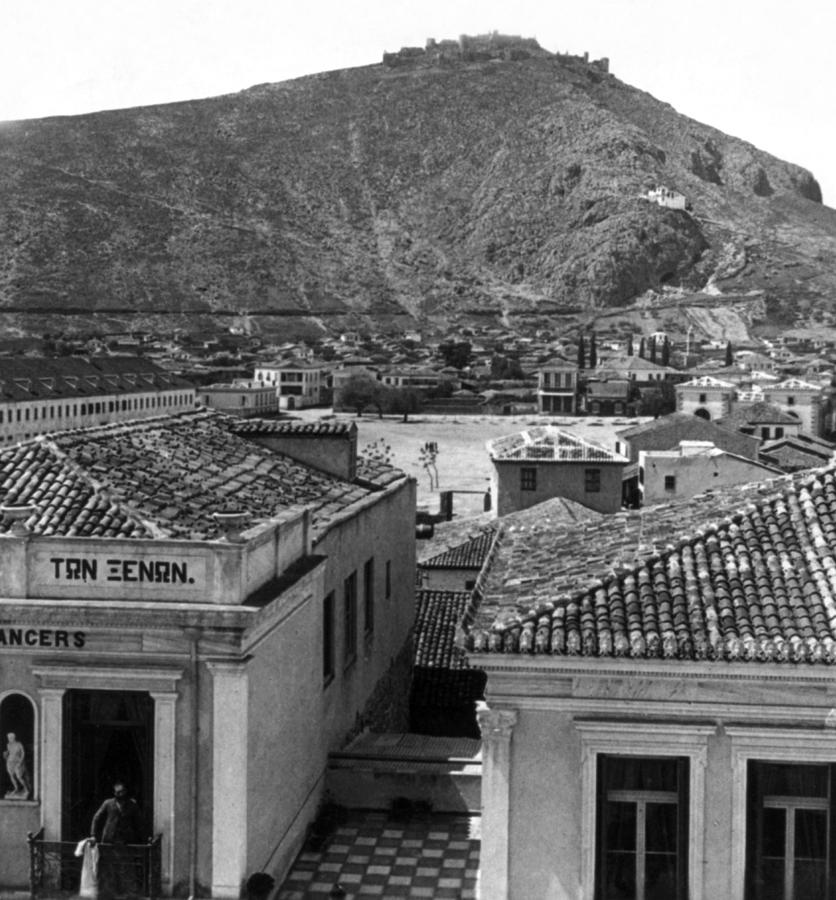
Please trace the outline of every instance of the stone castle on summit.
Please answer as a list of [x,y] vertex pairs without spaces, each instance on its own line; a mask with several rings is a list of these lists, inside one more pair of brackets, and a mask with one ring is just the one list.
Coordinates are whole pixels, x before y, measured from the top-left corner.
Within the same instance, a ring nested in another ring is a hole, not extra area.
[[526,38],[516,35],[504,35],[495,31],[485,35],[462,35],[456,40],[449,39],[438,41],[428,37],[425,47],[404,47],[396,52],[384,52],[382,62],[388,68],[426,67],[441,66],[458,63],[481,62],[497,60],[517,60],[533,58],[550,58],[568,62],[583,63],[605,73],[609,73],[609,59],[605,57],[591,61],[586,51],[583,56],[550,52],[542,48],[535,38]]

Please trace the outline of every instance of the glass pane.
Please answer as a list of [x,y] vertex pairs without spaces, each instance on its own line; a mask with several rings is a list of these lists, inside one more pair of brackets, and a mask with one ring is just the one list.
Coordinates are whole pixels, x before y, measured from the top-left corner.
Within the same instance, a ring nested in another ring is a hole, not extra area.
[[828,766],[758,763],[762,791],[763,796],[826,797],[828,789]]
[[620,790],[644,790],[677,791],[677,760],[673,758],[661,758],[653,759],[613,756],[608,758],[606,788]]
[[673,900],[677,895],[676,870],[676,859],[675,854],[647,853],[645,860],[646,881],[645,886],[645,900]]
[[826,863],[822,861],[796,861],[794,872],[794,888],[792,900],[813,900],[813,898],[824,898],[826,894]]
[[826,849],[827,841],[827,812],[823,810],[813,810],[797,809],[795,815],[795,859],[806,859],[825,860],[827,853]]
[[[756,896],[761,900],[784,900],[784,860],[762,860],[761,872],[762,878],[760,885],[760,891]],[[804,900],[812,900],[811,896]]]
[[763,856],[768,857],[783,859],[785,854],[785,839],[786,813],[784,809],[776,808],[765,808],[763,812],[763,820],[762,851]]
[[606,835],[606,846],[608,850],[618,850],[635,852],[636,846],[636,804],[629,802],[608,802],[606,809],[607,814]]
[[648,851],[663,851],[675,853],[677,845],[677,805],[672,803],[655,803],[649,802],[646,806],[646,847]]
[[606,871],[605,890],[603,900],[636,900],[635,892],[636,888],[635,879],[635,855],[631,853],[621,853],[613,852],[606,854]]

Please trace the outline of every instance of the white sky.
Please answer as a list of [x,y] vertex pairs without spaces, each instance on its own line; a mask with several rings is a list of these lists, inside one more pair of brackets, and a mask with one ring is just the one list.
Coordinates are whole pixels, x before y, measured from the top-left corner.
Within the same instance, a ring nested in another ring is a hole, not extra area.
[[439,39],[494,30],[536,38],[545,49],[611,57],[611,71],[619,78],[672,104],[678,111],[744,139],[773,154],[811,169],[822,186],[827,204],[836,206],[836,62],[832,53],[836,27],[836,3],[831,0],[436,0],[291,0],[0,0],[0,120],[69,114],[210,96],[315,72],[379,62],[383,51],[424,44],[428,35]]

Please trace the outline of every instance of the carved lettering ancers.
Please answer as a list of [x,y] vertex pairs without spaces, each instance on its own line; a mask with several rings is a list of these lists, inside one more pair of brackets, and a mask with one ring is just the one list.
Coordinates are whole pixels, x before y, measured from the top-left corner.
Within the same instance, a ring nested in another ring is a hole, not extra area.
[[483,741],[500,740],[510,740],[518,715],[516,710],[492,710],[485,703],[480,703],[477,707],[477,719]]
[[70,631],[59,629],[42,629],[15,627],[9,628],[0,628],[0,650],[12,647],[83,649],[86,642],[86,633],[82,631]]

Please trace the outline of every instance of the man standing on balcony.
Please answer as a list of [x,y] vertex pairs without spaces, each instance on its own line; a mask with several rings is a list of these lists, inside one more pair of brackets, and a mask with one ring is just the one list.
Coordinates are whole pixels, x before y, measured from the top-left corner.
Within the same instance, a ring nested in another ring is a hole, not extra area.
[[91,838],[101,845],[98,873],[99,897],[103,900],[133,896],[137,893],[137,881],[133,867],[133,858],[126,845],[141,843],[141,816],[136,801],[129,797],[124,783],[117,781],[114,785],[114,797],[105,801],[93,817],[91,828]]

